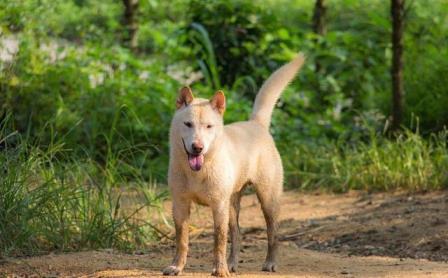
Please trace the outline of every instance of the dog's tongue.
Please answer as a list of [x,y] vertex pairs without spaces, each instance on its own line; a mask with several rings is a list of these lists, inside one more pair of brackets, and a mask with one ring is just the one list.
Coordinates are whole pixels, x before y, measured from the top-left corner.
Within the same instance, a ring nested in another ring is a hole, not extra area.
[[190,154],[188,156],[188,160],[190,167],[193,171],[198,171],[202,168],[204,161],[204,157],[202,154],[198,155],[194,155]]

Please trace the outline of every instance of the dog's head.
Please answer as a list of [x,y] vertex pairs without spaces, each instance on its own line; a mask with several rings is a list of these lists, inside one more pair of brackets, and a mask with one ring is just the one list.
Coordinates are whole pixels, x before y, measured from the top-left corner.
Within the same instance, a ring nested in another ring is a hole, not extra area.
[[190,88],[184,86],[180,91],[176,104],[177,109],[172,122],[172,131],[177,137],[172,139],[180,142],[172,142],[176,144],[182,144],[187,157],[190,168],[194,171],[198,171],[202,168],[206,154],[213,149],[213,144],[215,140],[223,131],[223,116],[225,109],[225,97],[222,91],[217,91],[214,96],[210,100],[198,98],[194,98]]

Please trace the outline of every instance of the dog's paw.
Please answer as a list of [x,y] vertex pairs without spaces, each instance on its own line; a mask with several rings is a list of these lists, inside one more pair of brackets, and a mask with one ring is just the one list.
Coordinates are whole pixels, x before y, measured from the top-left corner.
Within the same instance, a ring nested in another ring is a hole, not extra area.
[[163,275],[168,276],[174,276],[178,275],[181,271],[179,268],[173,265],[167,267],[162,271],[163,273]]
[[272,272],[276,272],[277,268],[277,266],[275,262],[267,261],[263,264],[262,269],[262,271]]
[[219,268],[215,268],[212,273],[211,275],[213,276],[222,277],[229,277],[230,275],[229,270],[225,267],[221,267]]
[[230,259],[227,260],[227,264],[230,272],[236,272],[236,271],[238,267],[238,261],[233,259],[228,258]]
[[229,262],[228,264],[229,268],[229,271],[232,272],[236,272],[236,271],[238,268],[238,263]]

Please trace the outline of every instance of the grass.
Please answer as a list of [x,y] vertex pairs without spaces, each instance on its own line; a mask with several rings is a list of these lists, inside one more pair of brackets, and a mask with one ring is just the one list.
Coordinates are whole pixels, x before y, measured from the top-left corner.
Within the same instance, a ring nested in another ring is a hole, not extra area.
[[[160,205],[166,196],[166,190],[157,190],[154,183],[145,180],[138,174],[138,170],[131,171],[124,177],[117,169],[132,166],[124,161],[123,157],[130,156],[130,151],[107,155],[107,161],[102,165],[96,162],[88,156],[81,157],[70,150],[64,149],[63,142],[55,142],[45,147],[39,146],[31,140],[13,132],[7,134],[7,124],[3,123],[0,136],[0,254],[16,256],[36,254],[55,250],[62,251],[103,248],[133,249],[151,242],[158,238],[157,230],[149,219],[145,219],[142,215],[154,214],[160,209]],[[123,206],[123,202],[131,204]],[[129,177],[130,172],[136,173]]]
[[436,190],[448,187],[448,150],[447,146],[448,132],[444,131],[426,138],[417,133],[406,130],[395,139],[389,139],[380,134],[372,134],[367,142],[359,141],[351,144],[337,141],[319,145],[311,144],[302,144],[288,150],[288,154],[283,158],[289,183],[294,187],[306,190],[315,189],[327,189],[332,191],[343,192],[353,189],[360,189],[370,191],[391,191],[399,189],[414,191]]
[[[111,131],[105,135],[107,154],[100,162],[89,155],[65,148],[63,140],[56,140],[56,136],[46,145],[25,135],[14,132],[10,124],[11,120],[7,116],[0,129],[0,255],[14,256],[39,254],[54,250],[65,251],[104,248],[115,248],[127,250],[141,248],[163,236],[151,217],[161,210],[161,204],[167,197],[166,187],[156,188],[155,183],[145,177],[140,162],[129,160],[136,152],[146,152]],[[279,143],[285,167],[287,182],[290,188],[299,188],[303,190],[325,189],[329,191],[344,192],[353,189],[372,191],[387,191],[401,189],[412,191],[436,190],[448,187],[448,151],[447,146],[448,132],[444,131],[426,138],[417,133],[407,130],[392,140],[380,134],[371,133],[370,138],[350,143],[335,141],[320,144],[297,142],[284,147]],[[123,149],[114,149],[115,140],[127,141],[129,146]]]

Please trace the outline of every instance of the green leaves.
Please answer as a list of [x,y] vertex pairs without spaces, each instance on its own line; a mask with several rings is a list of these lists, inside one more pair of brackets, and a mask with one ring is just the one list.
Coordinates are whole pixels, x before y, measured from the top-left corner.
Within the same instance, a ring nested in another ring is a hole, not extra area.
[[[188,83],[201,95],[208,97],[217,89],[225,90],[228,103],[225,122],[245,120],[249,117],[257,90],[265,79],[278,67],[289,60],[299,51],[307,52],[307,61],[303,69],[281,98],[274,113],[272,131],[283,153],[295,160],[288,146],[316,142],[318,148],[331,148],[334,142],[345,141],[351,144],[364,144],[372,132],[382,132],[390,110],[390,31],[389,8],[383,1],[367,1],[341,0],[328,2],[327,33],[321,37],[311,31],[313,1],[252,1],[235,0],[201,1],[197,0],[141,1],[137,15],[139,50],[136,54],[121,46],[123,8],[120,1],[108,0],[99,2],[90,0],[1,1],[0,6],[0,44],[4,50],[3,40],[12,38],[19,48],[5,60],[0,60],[0,118],[8,112],[13,114],[11,131],[26,136],[40,148],[46,148],[58,137],[64,149],[71,150],[74,157],[87,155],[94,162],[104,166],[111,158],[122,162],[108,165],[121,176],[131,179],[140,171],[144,178],[165,181],[168,156],[168,130],[178,89]],[[448,67],[447,6],[439,1],[415,1],[408,11],[405,38],[405,124],[413,130],[412,119],[418,116],[420,130],[424,137],[433,132],[443,130],[448,123],[448,96],[445,84]]]

